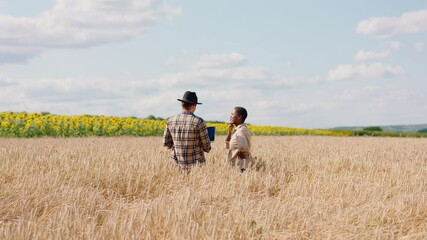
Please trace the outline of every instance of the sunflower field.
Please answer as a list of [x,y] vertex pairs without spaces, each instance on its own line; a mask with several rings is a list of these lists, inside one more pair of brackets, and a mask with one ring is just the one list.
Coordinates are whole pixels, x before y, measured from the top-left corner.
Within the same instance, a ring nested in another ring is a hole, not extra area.
[[141,119],[130,117],[125,117],[78,115],[69,116],[65,115],[59,115],[35,113],[25,113],[2,112],[0,115],[0,121],[1,125],[0,132],[0,136],[15,137],[39,137],[43,136],[64,137],[102,136],[153,136],[162,135],[166,121],[157,120]]
[[[0,136],[5,137],[42,137],[46,136],[55,137],[74,137],[97,136],[162,136],[167,120],[129,117],[102,116],[82,115],[56,115],[48,113],[29,113],[23,112],[19,113],[13,112],[0,112]],[[381,136],[404,137],[427,137],[426,133],[394,133],[380,132],[358,131],[305,129],[270,126],[260,126],[248,124],[248,127],[253,135],[273,135],[277,136],[290,135],[308,135],[331,136]],[[228,124],[224,122],[211,122],[207,121],[207,126],[215,126],[217,135],[226,135]]]

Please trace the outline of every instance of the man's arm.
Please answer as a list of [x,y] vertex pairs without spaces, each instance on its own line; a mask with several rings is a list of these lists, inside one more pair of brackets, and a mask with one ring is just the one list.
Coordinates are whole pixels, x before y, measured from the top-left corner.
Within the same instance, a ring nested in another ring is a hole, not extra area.
[[170,132],[167,126],[166,126],[163,137],[163,146],[169,148],[169,149],[173,148],[173,140]]
[[230,149],[230,141],[232,136],[232,132],[234,127],[234,124],[233,123],[229,123],[228,127],[228,131],[227,136],[225,140],[226,145],[226,149]]
[[201,142],[202,148],[204,152],[210,152],[211,148],[211,143],[209,138],[207,129],[205,124],[203,120],[199,125],[198,129],[199,137]]

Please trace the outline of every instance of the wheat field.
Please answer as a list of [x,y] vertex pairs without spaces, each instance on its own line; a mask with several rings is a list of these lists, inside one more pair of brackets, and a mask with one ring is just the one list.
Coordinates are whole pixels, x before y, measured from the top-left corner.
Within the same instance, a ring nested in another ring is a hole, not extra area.
[[207,157],[207,165],[193,169],[189,174],[181,172],[168,160],[169,152],[161,146],[162,139],[158,137],[76,138],[46,138],[24,139],[0,138],[0,239],[7,239],[427,239],[427,139],[350,137],[253,137],[253,155],[257,157],[256,165],[250,170],[242,174],[229,166],[225,160],[224,137],[218,137]]

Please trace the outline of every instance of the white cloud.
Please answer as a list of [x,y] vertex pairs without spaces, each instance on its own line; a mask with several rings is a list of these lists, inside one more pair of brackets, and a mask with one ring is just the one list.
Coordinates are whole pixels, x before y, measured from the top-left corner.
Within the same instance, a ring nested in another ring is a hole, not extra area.
[[309,111],[315,109],[319,108],[323,108],[326,106],[320,106],[320,104],[316,103],[284,103],[283,101],[277,100],[273,101],[261,100],[255,102],[254,105],[255,108],[264,109],[280,109],[280,112],[288,114],[293,113],[300,113]]
[[219,84],[227,84],[230,86],[238,86],[256,84],[265,84],[270,78],[270,74],[268,69],[263,67],[236,67],[230,68],[194,69],[189,70],[189,71],[163,75],[156,79],[150,80],[150,86],[156,86],[164,88],[175,86],[210,86],[208,87]]
[[4,46],[0,45],[0,64],[7,63],[19,63],[24,62],[28,60],[29,56],[36,56],[40,54],[43,50],[42,48],[33,47],[19,46]]
[[355,60],[360,62],[361,61],[372,60],[376,60],[385,58],[389,56],[390,55],[390,51],[381,51],[381,52],[365,51],[361,50],[357,52],[357,53],[354,57]]
[[398,41],[394,41],[390,42],[390,48],[393,50],[399,50],[401,47],[401,43]]
[[148,85],[151,86],[155,86],[163,89],[171,87],[184,86],[196,86],[200,87],[205,86],[211,87],[220,84],[226,84],[233,87],[245,85],[247,86],[257,84],[267,84],[272,78],[272,74],[268,68],[257,66],[245,66],[246,62],[246,57],[239,53],[222,53],[216,54],[202,55],[197,62],[186,59],[168,58],[167,63],[170,64],[175,64],[185,62],[189,69],[186,71],[178,72],[170,74],[165,74],[155,79],[152,79],[144,83],[144,87]]
[[6,78],[1,75],[0,76],[0,87],[6,87],[16,85],[17,83]]
[[273,87],[281,88],[285,87],[286,88],[290,88],[300,86],[308,86],[320,83],[324,80],[321,76],[303,77],[294,77],[274,76],[276,77],[272,77],[270,81],[270,85]]
[[400,34],[421,32],[422,31],[427,31],[427,8],[422,10],[403,13],[401,16],[395,17],[375,17],[368,19],[362,21],[357,24],[356,31],[365,35],[369,35],[377,37],[389,37],[394,36]]
[[[80,78],[50,79],[20,79],[0,81],[2,87],[3,93],[0,97],[0,109],[4,110],[37,112],[44,111],[60,114],[82,114],[86,113],[90,114],[115,115],[133,115],[136,113],[144,113],[145,109],[155,109],[161,102],[155,103],[164,93],[156,88],[147,86],[144,88],[135,88],[135,84],[143,81],[123,79],[117,80],[106,77],[94,78],[93,77],[87,78],[84,77]],[[142,95],[150,97],[141,98]],[[170,90],[165,93],[171,93]]]
[[168,66],[172,66],[177,64],[177,59],[173,57],[170,57],[165,60],[165,65]]
[[16,17],[5,15],[0,15],[0,47],[10,49],[10,54],[16,55],[11,61],[21,58],[23,59],[32,57],[36,53],[43,49],[69,47],[86,47],[106,43],[116,42],[125,40],[145,34],[151,26],[157,22],[161,18],[175,16],[181,14],[181,9],[169,6],[164,4],[160,1],[152,0],[57,0],[52,8],[33,18],[21,17]]
[[[262,99],[266,99],[265,92],[267,91],[269,101],[277,102],[264,111],[272,111],[280,105],[283,112],[292,113],[307,111],[312,107],[306,103],[290,103],[285,106],[281,100],[284,91],[297,87],[309,86],[320,82],[321,78],[317,76],[293,78],[275,75],[270,69],[260,66],[247,66],[243,54],[234,53],[232,54],[215,54],[203,56],[215,56],[215,58],[201,57],[203,63],[222,63],[209,65],[205,68],[188,67],[187,71],[166,74],[150,79],[134,79],[133,75],[125,74],[118,80],[107,77],[90,77],[55,79],[8,79],[0,76],[0,85],[5,94],[0,95],[0,109],[16,111],[47,111],[59,114],[85,114],[138,116],[143,117],[151,114],[165,117],[179,110],[179,105],[176,100],[187,90],[195,90],[204,104],[200,109],[202,115],[211,120],[227,120],[229,113],[234,105],[252,106],[252,110],[258,110],[262,105]],[[252,121],[264,119],[260,116],[252,116]],[[201,61],[197,61],[193,64],[200,66]],[[220,114],[217,109],[222,109]]]
[[338,100],[341,101],[354,101],[355,99],[359,99],[361,98],[366,99],[370,99],[374,96],[380,91],[382,90],[377,87],[373,86],[366,86],[358,88],[352,89],[342,91],[333,95],[333,98]]
[[392,77],[400,75],[404,73],[403,68],[399,66],[395,67],[389,66],[382,63],[373,63],[368,65],[366,64],[360,64],[356,65],[346,64],[338,65],[335,69],[329,70],[328,75],[328,79],[331,81],[360,78],[365,79],[377,78]]
[[397,100],[407,100],[412,97],[416,96],[416,93],[412,91],[399,89],[400,90],[390,90],[388,93],[388,94],[392,99]]
[[[199,60],[189,67],[188,71],[162,75],[159,78],[150,80],[150,85],[146,81],[143,85],[156,86],[164,88],[182,86],[206,86],[211,87],[220,84],[222,88],[225,84],[229,87],[258,87],[274,89],[292,88],[300,86],[308,86],[320,83],[324,80],[319,76],[297,77],[289,77],[274,74],[269,68],[261,66],[247,66],[247,61],[245,56],[239,53],[222,53],[219,54],[202,55]],[[181,59],[169,58],[167,62],[172,63],[181,62]]]
[[243,65],[246,61],[245,57],[242,55],[238,53],[231,53],[227,54],[214,54],[204,55],[200,57],[199,61],[195,66],[195,68],[203,69],[204,68],[225,68],[238,66]]
[[424,50],[424,43],[419,42],[415,44],[414,47],[417,52],[423,52]]
[[[167,117],[180,111],[180,104],[176,99],[181,97],[186,90],[196,91],[202,104],[195,113],[207,120],[216,120],[227,121],[232,108],[238,105],[246,107],[249,112],[248,122],[254,124],[263,124],[302,127],[322,126],[351,121],[362,115],[372,116],[373,102],[376,107],[390,105],[396,102],[406,102],[405,107],[412,106],[414,102],[424,102],[423,99],[411,99],[414,93],[399,89],[385,89],[381,87],[361,87],[364,83],[359,84],[359,88],[351,88],[342,95],[335,95],[342,90],[333,83],[326,84],[321,76],[305,77],[289,77],[276,74],[266,67],[242,65],[238,64],[234,66],[226,65],[222,68],[200,68],[190,67],[185,71],[162,75],[152,79],[136,79],[131,75],[124,75],[117,79],[109,77],[88,77],[57,79],[11,79],[0,75],[0,84],[3,93],[0,97],[0,110],[37,112],[46,111],[58,114],[85,114],[145,117],[149,115]],[[352,65],[352,77],[381,76],[389,74],[394,68],[381,64],[362,65]],[[231,54],[215,54],[228,59]],[[357,85],[352,82],[345,82],[352,86]],[[359,109],[353,111],[353,106]],[[346,114],[341,113],[348,110]]]

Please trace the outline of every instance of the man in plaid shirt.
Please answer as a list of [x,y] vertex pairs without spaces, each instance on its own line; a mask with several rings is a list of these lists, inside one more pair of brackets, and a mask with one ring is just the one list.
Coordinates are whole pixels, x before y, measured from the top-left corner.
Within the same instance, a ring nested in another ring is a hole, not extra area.
[[186,91],[182,99],[176,99],[182,102],[182,113],[169,118],[163,137],[163,145],[172,150],[172,154],[171,158],[178,164],[180,168],[187,170],[193,165],[198,163],[203,164],[205,161],[204,152],[209,152],[211,149],[211,143],[208,136],[208,132],[204,120],[194,114],[197,104],[199,104],[197,96],[195,92]]

